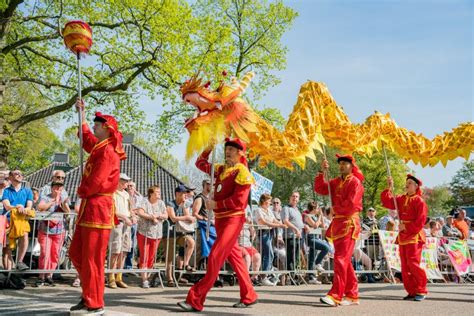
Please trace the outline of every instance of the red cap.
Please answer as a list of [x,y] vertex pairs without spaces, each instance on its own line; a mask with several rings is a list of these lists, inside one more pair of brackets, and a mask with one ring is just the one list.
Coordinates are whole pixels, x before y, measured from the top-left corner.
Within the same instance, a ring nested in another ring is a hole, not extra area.
[[226,147],[229,146],[236,148],[242,151],[243,151],[244,154],[240,157],[240,162],[246,166],[248,165],[246,157],[245,158],[246,145],[244,142],[237,138],[232,139],[228,138],[225,138],[225,145]]
[[115,151],[119,154],[120,160],[124,160],[126,159],[126,155],[122,145],[122,138],[123,138],[122,134],[119,130],[118,128],[118,124],[116,120],[113,116],[109,115],[102,114],[101,112],[96,112],[95,115],[94,121],[102,122],[106,128],[110,129],[110,135],[114,140],[114,145]]
[[361,182],[364,181],[365,177],[364,176],[356,164],[355,159],[352,155],[346,155],[336,154],[337,159],[338,163],[341,161],[346,161],[351,163],[353,167],[352,168],[352,174],[360,180]]
[[241,139],[236,138],[232,139],[228,138],[225,138],[225,146],[230,146],[238,149],[244,151],[246,151],[246,147],[245,143],[240,140]]
[[410,174],[407,174],[406,180],[410,179],[414,181],[414,182],[418,184],[418,187],[416,191],[416,194],[420,196],[422,195],[422,189],[421,191],[422,182],[421,180]]

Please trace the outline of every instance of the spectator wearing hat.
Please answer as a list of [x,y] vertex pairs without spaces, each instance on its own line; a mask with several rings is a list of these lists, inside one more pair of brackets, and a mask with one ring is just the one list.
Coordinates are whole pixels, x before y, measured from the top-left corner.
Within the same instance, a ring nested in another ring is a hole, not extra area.
[[[63,194],[64,190],[64,182],[55,182],[53,181],[50,186],[50,191],[45,195],[41,195],[38,204],[38,210],[41,212],[47,212],[50,214],[39,224],[38,239],[41,251],[38,268],[41,270],[55,270],[58,264],[60,251],[64,241],[65,229],[65,220],[63,214],[70,212],[69,203],[69,198],[67,194]],[[52,273],[41,273],[35,286],[40,287],[45,285],[54,286],[54,283],[52,279]],[[55,213],[59,213],[61,218],[59,219],[50,219]]]
[[[120,173],[118,188],[113,195],[115,206],[115,212],[119,222],[112,230],[109,245],[109,252],[111,253],[109,265],[110,269],[122,269],[124,265],[126,256],[131,249],[131,226],[137,222],[136,218],[132,213],[131,203],[129,193],[125,190],[131,178],[124,173]],[[122,278],[122,273],[110,273],[108,277],[108,287],[114,289],[118,287],[122,288],[126,288],[128,287]]]
[[[247,166],[247,161],[245,156],[246,146],[240,139],[225,139],[225,165],[216,165],[215,170],[215,187],[213,199],[208,199],[206,203],[207,209],[214,210],[217,237],[209,255],[206,275],[189,290],[186,301],[177,303],[184,311],[200,311],[204,308],[204,304],[207,294],[213,286],[215,281],[224,262],[228,260],[237,276],[240,289],[240,301],[233,306],[237,308],[244,308],[257,303],[257,296],[250,279],[248,270],[242,257],[241,250],[237,242],[240,233],[245,222],[245,213],[251,186],[255,181]],[[212,167],[208,160],[212,148],[200,154],[195,165],[205,173],[210,174]]]
[[461,232],[461,236],[460,239],[467,240],[469,237],[469,227],[465,219],[466,219],[466,212],[464,209],[460,209],[455,215],[454,226],[456,228]]
[[[175,189],[175,199],[171,200],[166,203],[168,217],[170,221],[168,226],[166,226],[166,231],[165,235],[167,238],[166,242],[167,254],[166,270],[167,286],[174,286],[172,275],[172,263],[176,260],[178,247],[184,247],[183,261],[184,269],[189,272],[194,272],[196,269],[189,264],[191,258],[195,247],[194,230],[196,219],[192,216],[190,208],[186,203],[186,196],[192,190],[181,183]],[[184,284],[188,280],[181,279]]]
[[366,244],[367,254],[371,260],[378,260],[380,253],[380,244],[378,232],[378,222],[376,216],[377,213],[375,208],[371,207],[367,210],[367,216],[363,219],[363,223],[371,232],[370,236],[366,240]]
[[422,181],[412,175],[408,174],[406,179],[405,194],[394,196],[390,190],[393,186],[393,178],[387,178],[388,188],[381,193],[381,200],[384,207],[391,209],[395,209],[395,197],[400,217],[399,232],[396,241],[399,245],[403,284],[408,294],[403,300],[411,300],[420,301],[424,300],[427,294],[427,278],[425,270],[420,266],[422,250],[426,237],[423,227],[427,219],[428,207],[423,199],[421,189]]
[[359,214],[362,210],[362,199],[364,192],[363,182],[364,177],[356,164],[355,159],[350,155],[336,155],[341,175],[327,182],[324,175],[329,171],[329,164],[327,160],[323,160],[321,167],[322,169],[315,178],[315,191],[322,195],[328,195],[331,191],[331,200],[334,213],[334,217],[326,233],[326,237],[333,240],[335,250],[334,257],[334,273],[333,284],[331,289],[326,296],[321,298],[321,302],[329,306],[346,305],[359,305],[358,281],[352,265],[352,256],[355,246],[355,241],[359,238],[360,228],[360,221]]
[[[131,248],[130,253],[129,251],[125,260],[124,269],[133,269],[133,260],[137,253],[137,236],[136,238],[137,230],[137,224],[133,224],[131,227]],[[126,190],[129,194],[132,213],[134,215],[138,215],[136,212],[137,207],[141,202],[144,198],[137,190],[135,182],[129,180]]]
[[[10,185],[3,190],[2,201],[4,208],[4,212],[9,212],[7,216],[8,220],[13,217],[25,217],[32,211],[33,203],[33,194],[30,188],[26,187],[23,181],[23,173],[19,170],[13,170],[9,172],[9,179]],[[28,234],[30,231],[30,226],[27,221],[20,234],[15,234],[14,238],[18,243],[16,268],[23,271],[28,269],[28,266],[23,262],[28,246]],[[17,246],[10,243],[12,235],[12,227],[9,236],[10,237],[9,246],[4,248],[4,268],[9,271],[12,267],[13,262],[11,250]],[[14,226],[12,222],[10,226]]]
[[[209,179],[202,180],[202,191],[194,199],[192,207],[193,212],[193,216],[197,219],[200,233],[197,237],[198,241],[197,251],[200,255],[200,264],[204,265],[205,260],[206,261],[216,237],[214,222],[210,217],[209,211],[206,207],[206,202],[210,197],[211,188],[211,184]],[[206,237],[207,233],[208,219],[210,219],[209,234],[209,238]]]
[[82,292],[82,296],[80,302],[70,308],[71,312],[81,311],[82,312],[100,314],[104,313],[104,269],[107,247],[111,230],[118,221],[114,213],[114,205],[113,195],[118,186],[120,171],[120,160],[126,159],[126,155],[122,145],[122,135],[118,128],[118,124],[114,117],[97,112],[95,113],[93,133],[86,122],[84,104],[82,100],[78,100],[75,105],[82,114],[83,123],[81,127],[83,136],[83,149],[90,154],[87,160],[78,190],[78,195],[81,199],[81,205],[76,223],[76,227],[69,251],[70,258],[80,277]]
[[462,233],[455,227],[454,226],[454,219],[453,215],[448,215],[446,218],[446,223],[442,228],[442,232],[444,237],[462,238]]

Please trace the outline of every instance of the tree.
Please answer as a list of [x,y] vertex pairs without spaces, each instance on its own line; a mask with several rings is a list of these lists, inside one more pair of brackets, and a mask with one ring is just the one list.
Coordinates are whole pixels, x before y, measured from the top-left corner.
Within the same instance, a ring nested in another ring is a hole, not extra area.
[[449,212],[447,212],[450,208],[449,203],[452,198],[451,193],[449,189],[446,185],[440,185],[433,188],[425,188],[423,191],[423,195],[428,207],[429,212],[429,216],[444,216]]
[[[206,16],[212,21],[209,29],[202,27],[201,41],[206,52],[201,60],[193,66],[202,73],[206,74],[216,88],[224,78],[220,73],[225,69],[230,75],[240,78],[247,72],[253,70],[257,74],[250,85],[247,94],[252,97],[252,102],[256,102],[264,93],[267,89],[279,83],[279,79],[273,74],[273,70],[282,70],[286,65],[286,56],[287,48],[281,44],[281,38],[284,33],[291,25],[297,14],[294,10],[283,5],[281,1],[272,2],[255,0],[200,0],[193,7],[194,13],[199,16]],[[160,139],[171,144],[177,140],[183,131],[182,124],[183,120],[192,115],[194,108],[181,103],[175,103],[160,116],[155,125],[157,130],[161,131]],[[166,134],[162,133],[166,130]]]
[[456,173],[451,182],[449,187],[452,193],[453,198],[451,202],[452,206],[461,206],[474,205],[474,160],[469,160],[464,163],[462,168]]
[[1,114],[0,119],[0,169],[5,168],[11,148],[12,139],[20,128],[32,122],[62,113],[69,116],[75,113],[71,110],[77,97],[76,87],[77,81],[75,59],[63,46],[60,30],[66,21],[80,17],[84,18],[93,28],[95,42],[92,51],[83,64],[83,83],[82,94],[90,104],[89,111],[114,108],[114,112],[119,116],[121,127],[131,127],[135,121],[143,121],[145,117],[136,100],[139,95],[146,95],[152,98],[159,94],[163,100],[163,104],[171,106],[173,110],[164,114],[156,124],[159,138],[169,143],[176,139],[182,129],[183,111],[191,109],[179,103],[178,86],[199,68],[210,73],[210,79],[214,79],[223,68],[237,75],[244,71],[254,69],[261,72],[261,82],[253,85],[258,94],[276,82],[270,71],[284,66],[285,49],[280,43],[281,34],[288,28],[296,14],[278,2],[270,4],[258,1],[224,0],[218,2],[208,1],[198,1],[191,5],[182,1],[173,0],[161,1],[142,0],[128,1],[124,0],[108,1],[91,0],[75,1],[40,0],[25,2],[21,0],[1,0],[0,5],[0,65],[0,107],[4,107],[6,101],[3,96],[18,83],[28,84],[30,89],[38,92],[42,96],[39,104],[11,104],[21,109],[21,115]]

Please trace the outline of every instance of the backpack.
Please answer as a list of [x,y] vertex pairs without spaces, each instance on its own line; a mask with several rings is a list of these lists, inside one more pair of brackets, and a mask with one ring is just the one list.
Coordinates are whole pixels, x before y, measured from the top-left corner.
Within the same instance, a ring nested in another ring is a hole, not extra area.
[[19,275],[11,273],[4,273],[0,275],[0,289],[5,289],[20,290],[24,289],[26,285],[26,281],[19,276]]

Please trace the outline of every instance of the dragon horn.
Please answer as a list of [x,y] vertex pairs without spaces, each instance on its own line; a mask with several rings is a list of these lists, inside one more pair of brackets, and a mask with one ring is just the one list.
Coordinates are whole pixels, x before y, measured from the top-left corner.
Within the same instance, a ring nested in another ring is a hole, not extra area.
[[250,72],[249,72],[244,76],[240,82],[240,87],[243,92],[246,88],[247,88],[250,83],[250,82],[255,75],[256,74],[252,71]]

